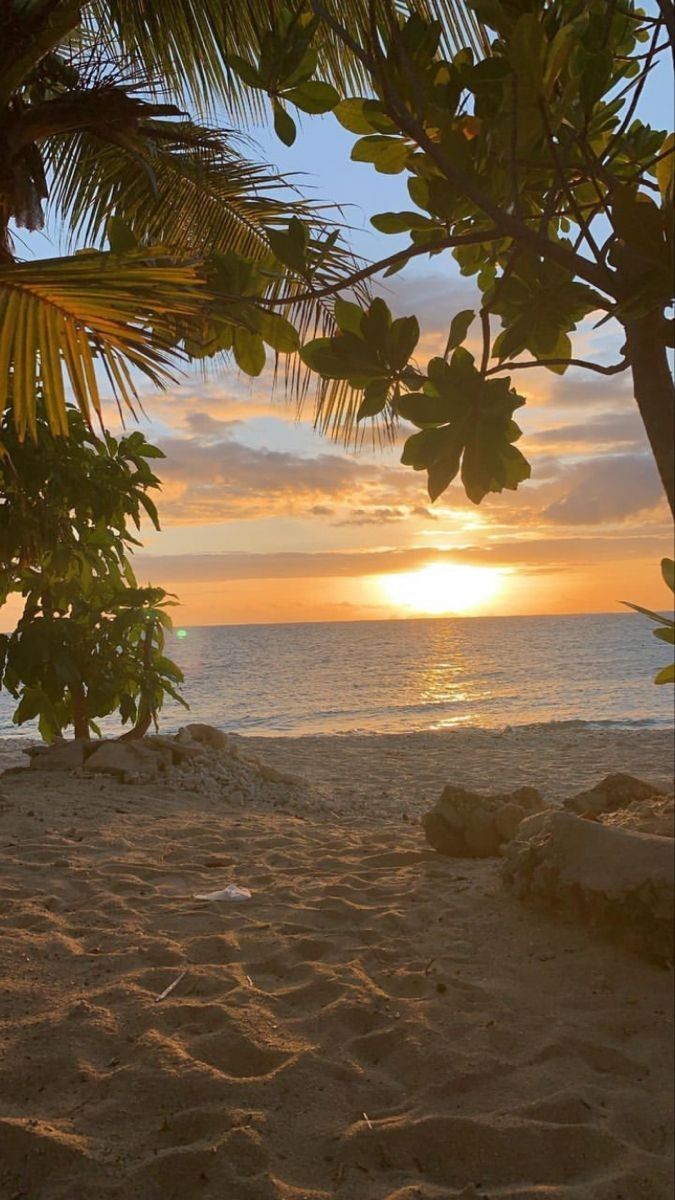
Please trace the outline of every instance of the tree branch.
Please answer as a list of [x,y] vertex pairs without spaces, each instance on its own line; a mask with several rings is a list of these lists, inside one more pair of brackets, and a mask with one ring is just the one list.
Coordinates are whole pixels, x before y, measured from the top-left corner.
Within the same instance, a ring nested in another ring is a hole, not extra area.
[[527,361],[507,361],[488,369],[485,374],[489,376],[507,370],[560,366],[570,366],[590,370],[606,376],[614,375],[622,372],[630,367],[630,361],[625,359],[618,363],[607,366],[580,359],[572,358],[568,359],[546,359]]
[[283,297],[273,301],[274,305],[291,305],[305,300],[318,299],[344,290],[388,268],[408,261],[416,257],[444,249],[467,245],[477,245],[502,240],[504,235],[498,229],[488,229],[473,233],[446,237],[436,242],[410,246],[335,282],[316,290],[310,290],[293,296]]

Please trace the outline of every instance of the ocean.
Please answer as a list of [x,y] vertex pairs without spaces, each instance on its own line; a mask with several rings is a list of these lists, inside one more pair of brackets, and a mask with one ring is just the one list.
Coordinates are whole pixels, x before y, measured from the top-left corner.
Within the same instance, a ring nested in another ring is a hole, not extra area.
[[[382,733],[474,727],[496,728],[554,722],[585,722],[597,725],[667,727],[673,722],[673,688],[653,685],[653,674],[668,661],[669,648],[652,637],[650,623],[634,614],[390,620],[386,621],[193,627],[171,636],[166,651],[179,662],[185,674],[184,694],[192,709],[187,715],[173,701],[163,709],[162,727],[169,731],[190,720],[209,723],[240,734],[290,736],[355,732]],[[33,724],[18,729],[10,722],[14,703],[4,692],[0,696],[0,736],[36,736]],[[103,729],[111,733],[118,725],[108,720]]]

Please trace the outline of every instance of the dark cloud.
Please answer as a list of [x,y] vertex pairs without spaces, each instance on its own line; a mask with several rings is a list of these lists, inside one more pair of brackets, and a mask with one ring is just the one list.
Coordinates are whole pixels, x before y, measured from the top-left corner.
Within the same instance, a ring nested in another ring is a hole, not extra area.
[[240,419],[224,420],[215,418],[203,411],[189,412],[185,415],[184,423],[190,434],[208,441],[216,440],[220,441],[228,439],[232,436],[234,430],[241,427],[243,423]]
[[544,519],[560,524],[575,525],[581,524],[596,525],[611,521],[620,521],[655,507],[663,500],[663,488],[653,461],[648,455],[633,454],[598,458],[578,464],[567,476],[565,494],[547,507],[543,514]]
[[421,547],[359,551],[259,553],[238,552],[188,555],[137,555],[134,562],[139,576],[155,580],[200,582],[271,578],[350,577],[410,570],[432,561],[471,563],[478,565],[509,566],[540,571],[565,570],[568,566],[620,560],[650,558],[656,561],[669,551],[669,535],[665,534],[636,537],[615,536],[611,537],[529,538],[497,542],[490,546],[468,546],[446,551]]
[[532,448],[539,446],[555,446],[559,452],[569,454],[576,450],[583,451],[624,447],[643,449],[647,443],[643,424],[637,410],[635,410],[622,412],[606,412],[589,416],[583,423],[566,424],[560,425],[531,434],[528,441]]
[[377,475],[378,469],[371,464],[334,453],[325,453],[309,457],[284,452],[248,447],[230,437],[215,440],[202,436],[198,438],[169,438],[159,442],[166,455],[161,472],[166,488],[166,498],[162,505],[163,511],[181,519],[195,520],[270,515],[274,512],[313,508],[323,500],[352,494],[355,488]]

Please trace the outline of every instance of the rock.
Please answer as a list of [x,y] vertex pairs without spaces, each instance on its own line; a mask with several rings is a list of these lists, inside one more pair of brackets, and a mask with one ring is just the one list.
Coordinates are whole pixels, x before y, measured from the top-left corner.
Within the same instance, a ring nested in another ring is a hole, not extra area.
[[598,819],[604,824],[670,838],[675,837],[675,802],[672,796],[654,796],[648,799],[631,803],[625,808],[601,815]]
[[197,723],[190,723],[180,729],[177,736],[179,741],[184,734],[192,741],[226,753],[233,756],[238,755],[238,747],[232,738],[222,730],[207,724]]
[[564,808],[580,815],[588,813],[597,815],[627,807],[634,802],[648,800],[658,794],[659,790],[656,786],[626,774],[618,773],[607,776],[592,788],[582,792],[564,801]]
[[673,848],[671,839],[586,819],[567,811],[550,811],[524,820],[506,850],[502,873],[505,884],[519,898],[542,903],[565,915],[602,930],[642,954],[661,962],[671,962],[674,908]]
[[199,743],[187,737],[181,738],[177,735],[173,737],[155,734],[144,737],[142,744],[152,748],[168,750],[170,757],[170,761],[175,765],[179,765],[186,761],[203,756],[205,752],[205,747],[203,743]]
[[486,857],[498,855],[504,842],[510,838],[524,818],[545,808],[544,800],[536,789],[525,787],[508,794],[483,794],[448,785],[432,810],[423,816],[422,822],[427,840],[440,853],[462,857]]
[[512,802],[508,802],[501,807],[496,813],[494,819],[494,823],[498,831],[501,835],[503,841],[510,841],[521,822],[529,815],[527,810],[520,804]]
[[31,746],[26,752],[30,757],[30,769],[45,771],[70,771],[82,767],[85,759],[85,750],[91,743],[84,739],[75,739],[70,741],[59,740],[50,745]]
[[170,751],[162,747],[153,748],[144,742],[103,742],[87,760],[84,768],[85,772],[110,774],[124,779],[128,776],[140,775],[153,777],[157,775],[161,769],[171,763]]

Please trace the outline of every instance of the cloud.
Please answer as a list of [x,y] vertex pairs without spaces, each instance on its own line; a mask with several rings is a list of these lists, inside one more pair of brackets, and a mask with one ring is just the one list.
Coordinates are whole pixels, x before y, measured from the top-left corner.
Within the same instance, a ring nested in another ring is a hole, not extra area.
[[503,540],[487,546],[470,545],[451,550],[436,550],[426,547],[392,548],[358,551],[332,551],[267,553],[229,552],[204,555],[136,555],[134,562],[139,576],[181,582],[211,582],[253,579],[334,578],[351,577],[412,570],[431,561],[514,567],[540,571],[563,570],[572,565],[651,557],[656,562],[667,547],[667,536],[650,535],[637,537],[614,536],[610,537],[530,538]]
[[544,519],[557,523],[571,525],[583,524],[595,525],[610,521],[619,521],[654,508],[663,500],[663,488],[653,461],[646,453],[593,459],[579,464],[569,472],[565,494],[546,508],[543,514]]
[[582,423],[563,424],[541,430],[530,435],[528,439],[529,448],[533,450],[544,447],[554,446],[558,455],[568,455],[603,449],[610,450],[627,447],[643,450],[646,444],[646,435],[639,413],[635,410],[622,412],[604,412],[590,416]]

